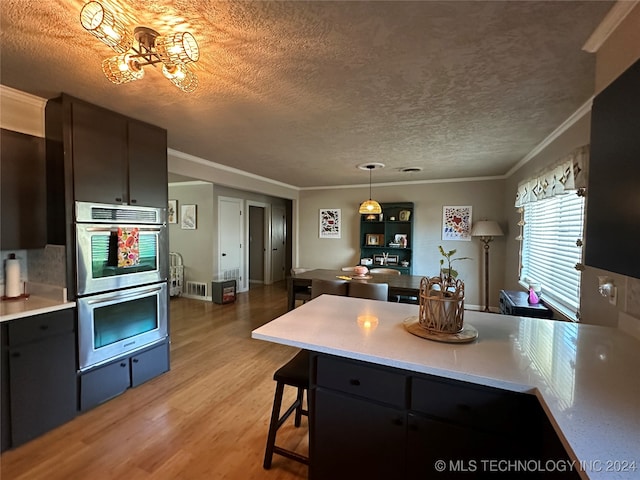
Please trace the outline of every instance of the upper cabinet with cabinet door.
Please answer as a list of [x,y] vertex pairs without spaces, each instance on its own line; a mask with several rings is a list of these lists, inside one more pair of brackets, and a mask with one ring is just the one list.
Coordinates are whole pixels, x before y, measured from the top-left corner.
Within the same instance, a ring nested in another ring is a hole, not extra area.
[[166,130],[90,104],[66,95],[47,102],[46,112],[47,150],[48,161],[57,160],[58,167],[63,163],[66,202],[83,201],[111,204],[124,204],[167,208],[167,137]]
[[0,250],[43,248],[46,243],[46,217],[47,209],[46,186],[45,139],[0,128],[0,144],[1,148],[0,159]]

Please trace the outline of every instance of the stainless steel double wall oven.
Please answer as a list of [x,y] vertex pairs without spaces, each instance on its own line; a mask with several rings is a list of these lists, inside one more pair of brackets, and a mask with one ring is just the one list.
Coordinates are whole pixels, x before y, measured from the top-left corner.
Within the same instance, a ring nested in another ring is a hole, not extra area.
[[168,305],[167,286],[168,264],[166,213],[164,209],[158,208],[76,202],[76,257],[79,367],[82,371],[163,341],[168,335]]

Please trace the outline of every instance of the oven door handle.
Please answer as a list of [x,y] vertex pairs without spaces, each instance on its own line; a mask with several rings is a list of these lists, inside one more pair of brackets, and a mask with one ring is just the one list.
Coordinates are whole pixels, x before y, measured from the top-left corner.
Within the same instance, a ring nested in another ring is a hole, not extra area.
[[131,226],[123,226],[109,225],[111,226],[97,227],[85,227],[84,231],[91,232],[110,232],[115,229],[119,227],[126,228],[138,228],[139,231],[146,232],[161,232],[163,227]]
[[127,293],[117,293],[113,295],[106,297],[102,297],[98,299],[88,300],[86,304],[92,305],[109,302],[115,300],[120,300],[128,298],[134,298],[149,294],[151,294],[162,290],[162,287],[153,287],[148,289],[140,290],[136,290],[135,292]]

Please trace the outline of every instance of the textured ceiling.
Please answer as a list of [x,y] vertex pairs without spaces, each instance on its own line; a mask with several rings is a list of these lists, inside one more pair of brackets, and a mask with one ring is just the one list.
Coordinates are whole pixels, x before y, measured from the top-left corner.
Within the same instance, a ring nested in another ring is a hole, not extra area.
[[[64,92],[168,129],[170,148],[298,187],[359,184],[368,183],[368,174],[355,167],[364,162],[383,162],[387,168],[374,172],[374,183],[383,182],[503,175],[592,96],[595,57],[580,49],[611,7],[613,2],[534,1],[358,2],[212,2],[204,0],[106,0],[102,3],[126,17],[130,26],[146,25],[162,33],[189,30],[198,38],[202,57],[194,67],[201,85],[191,95],[179,91],[150,66],[143,80],[119,86],[111,84],[102,74],[100,63],[114,52],[83,30],[78,19],[84,0],[1,1],[0,83],[50,99]],[[423,167],[421,173],[401,173],[401,167]]]

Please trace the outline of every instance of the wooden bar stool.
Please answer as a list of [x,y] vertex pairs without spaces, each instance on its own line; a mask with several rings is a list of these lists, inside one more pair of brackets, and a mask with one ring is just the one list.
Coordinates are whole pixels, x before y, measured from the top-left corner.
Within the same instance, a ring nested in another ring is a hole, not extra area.
[[[308,350],[302,350],[288,362],[277,370],[274,374],[274,379],[277,383],[275,393],[265,454],[263,465],[264,469],[270,469],[274,453],[302,463],[308,465],[309,461],[308,457],[293,451],[285,449],[276,445],[276,435],[278,430],[295,410],[294,426],[299,427],[301,423],[301,415],[308,416],[308,410],[303,408],[304,392],[308,395],[309,383],[309,354]],[[280,416],[281,407],[285,384],[297,388],[297,395],[295,400],[282,416]]]

